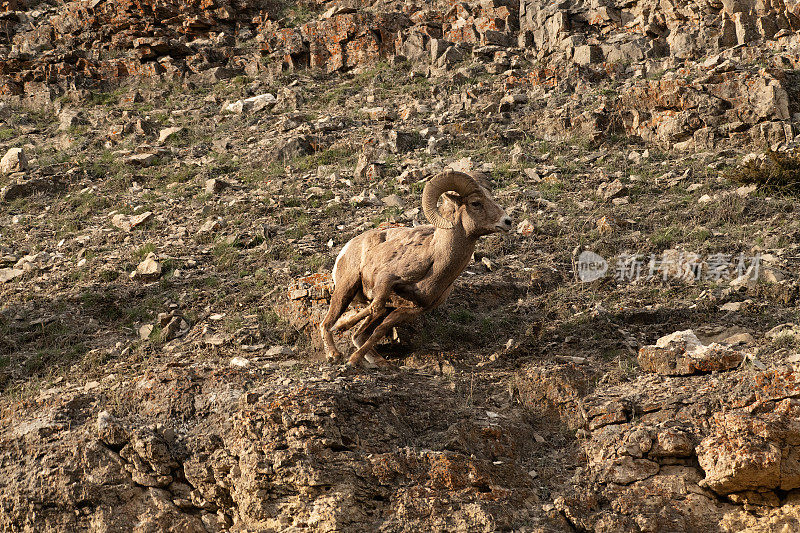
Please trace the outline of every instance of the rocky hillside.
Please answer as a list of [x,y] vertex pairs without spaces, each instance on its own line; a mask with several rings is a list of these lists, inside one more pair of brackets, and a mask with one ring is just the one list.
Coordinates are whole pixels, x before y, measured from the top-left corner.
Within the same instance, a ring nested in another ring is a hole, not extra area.
[[[250,531],[784,532],[800,530],[800,225],[797,199],[800,192],[800,10],[793,0],[488,0],[459,2],[208,0],[0,0],[0,527],[4,531]],[[485,237],[445,306],[396,331],[379,349],[397,367],[390,370],[349,369],[325,364],[313,331],[328,305],[332,261],[349,238],[382,224],[421,225],[420,194],[427,178],[447,167],[484,173],[515,224],[511,234]]]

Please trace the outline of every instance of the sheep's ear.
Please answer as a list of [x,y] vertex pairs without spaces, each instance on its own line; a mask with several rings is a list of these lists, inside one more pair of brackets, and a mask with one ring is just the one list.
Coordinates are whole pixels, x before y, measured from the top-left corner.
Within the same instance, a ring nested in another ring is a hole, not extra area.
[[463,198],[459,195],[456,193],[448,192],[443,195],[446,201],[448,200],[452,202],[457,206],[461,206],[463,202]]

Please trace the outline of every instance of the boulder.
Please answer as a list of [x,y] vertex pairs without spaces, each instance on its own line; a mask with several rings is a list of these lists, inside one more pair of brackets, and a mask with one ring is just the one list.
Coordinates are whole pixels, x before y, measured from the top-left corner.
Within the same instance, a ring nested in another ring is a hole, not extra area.
[[705,372],[730,370],[736,368],[745,357],[744,353],[716,343],[707,346],[702,344],[691,330],[677,332],[660,338],[655,345],[642,347],[639,351],[638,361],[643,370],[669,376],[679,376]]
[[9,149],[0,161],[0,174],[8,174],[16,172],[22,172],[28,169],[28,160],[23,149],[18,147]]

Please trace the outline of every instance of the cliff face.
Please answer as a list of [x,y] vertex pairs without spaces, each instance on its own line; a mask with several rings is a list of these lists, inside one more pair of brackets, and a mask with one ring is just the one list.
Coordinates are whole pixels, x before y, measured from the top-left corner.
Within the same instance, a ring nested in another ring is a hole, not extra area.
[[[0,529],[7,531],[694,531],[698,532],[795,531],[800,520],[800,328],[797,324],[800,224],[797,220],[800,30],[798,5],[780,0],[647,0],[423,2],[216,0],[52,1],[0,0],[0,477]],[[380,348],[401,369],[354,371],[321,363],[315,331],[330,299],[332,262],[347,240],[369,228],[425,223],[418,200],[427,177],[447,167],[482,173],[516,223],[511,235],[486,237],[443,308],[399,329]],[[597,280],[580,280],[580,256],[590,250],[604,269]]]
[[[36,10],[20,11],[21,6],[5,6],[0,67],[1,94],[52,99],[73,88],[90,89],[131,76],[147,79],[191,77],[219,80],[238,75],[276,75],[284,71],[309,68],[333,73],[401,56],[443,70],[469,56],[491,60],[501,56],[494,73],[505,78],[508,87],[536,94],[546,123],[542,127],[567,136],[576,131],[589,135],[609,127],[661,145],[703,149],[719,144],[774,143],[793,139],[789,92],[794,76],[784,71],[796,68],[798,18],[795,7],[781,2],[577,2],[499,1],[426,5],[383,3],[345,6],[310,3],[291,5],[267,1],[211,2],[69,2],[55,6],[40,3]],[[541,101],[548,88],[561,84],[591,87],[607,80],[619,94],[612,102],[590,101],[577,89],[581,101],[555,107]],[[523,57],[535,57],[542,67],[524,72],[512,68]]]

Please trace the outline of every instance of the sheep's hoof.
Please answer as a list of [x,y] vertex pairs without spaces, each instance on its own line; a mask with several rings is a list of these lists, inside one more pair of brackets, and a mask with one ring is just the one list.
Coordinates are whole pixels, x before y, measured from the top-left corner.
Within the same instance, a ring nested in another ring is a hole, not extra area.
[[356,357],[352,356],[347,360],[346,365],[347,367],[352,369],[354,368],[358,368],[363,361],[364,360],[360,357]]
[[329,363],[333,364],[337,364],[341,361],[342,357],[341,353],[335,350],[328,350],[330,351],[326,351],[326,359]]
[[381,356],[373,350],[370,350],[362,356],[356,358],[352,356],[348,364],[355,366],[360,363],[365,369],[395,369],[394,365]]
[[389,370],[396,369],[395,365],[390,362],[381,356],[376,354],[370,354],[365,357],[364,364],[365,368],[374,369],[380,369]]

